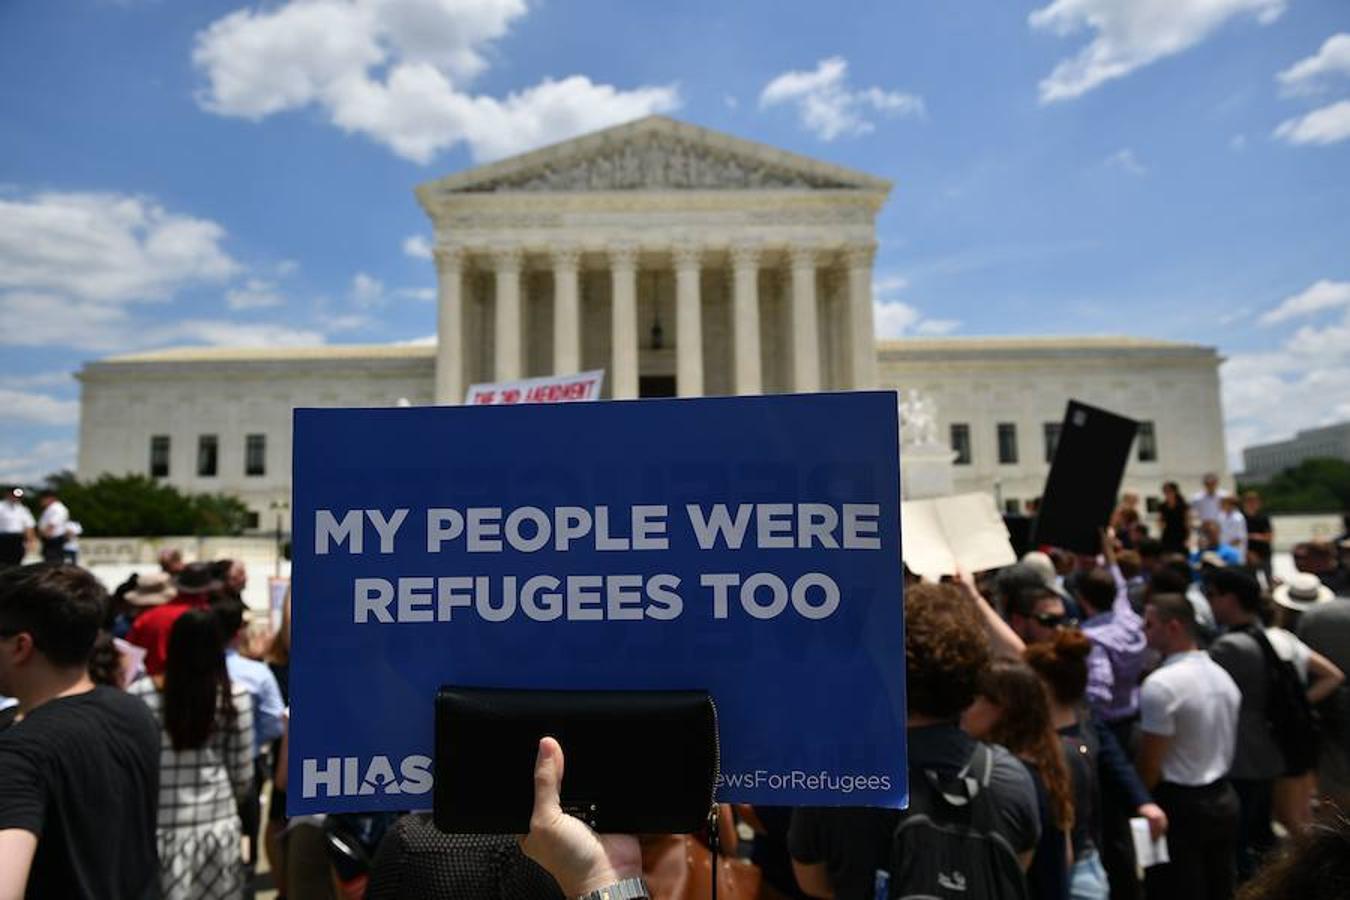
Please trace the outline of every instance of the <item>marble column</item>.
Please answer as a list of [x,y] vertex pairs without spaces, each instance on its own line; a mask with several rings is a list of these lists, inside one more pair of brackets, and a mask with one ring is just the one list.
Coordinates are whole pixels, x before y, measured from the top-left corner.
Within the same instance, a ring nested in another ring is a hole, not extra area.
[[523,257],[522,251],[518,248],[509,248],[497,251],[494,258],[495,274],[495,380],[501,382],[521,379],[523,373],[520,277]]
[[616,245],[609,248],[612,283],[611,301],[612,317],[611,357],[612,361],[611,384],[611,396],[615,399],[633,399],[639,397],[637,301],[636,296],[636,283],[639,249],[633,245]]
[[808,247],[793,247],[789,252],[792,288],[790,317],[791,323],[792,364],[794,375],[792,388],[793,392],[812,392],[820,390],[820,359],[816,277],[818,250]]
[[676,281],[677,394],[681,397],[697,397],[703,395],[703,342],[701,318],[701,297],[700,284],[702,248],[691,244],[675,246],[673,253]]
[[554,343],[554,358],[553,371],[555,375],[565,375],[579,372],[581,367],[580,311],[578,278],[580,255],[580,249],[573,247],[560,247],[553,250],[554,302],[553,311]]
[[435,376],[435,403],[439,405],[462,404],[465,395],[464,362],[463,250],[459,247],[442,246],[435,249],[434,253],[438,276],[438,305],[437,350]]
[[759,278],[760,248],[752,245],[734,245],[730,250],[734,276],[733,311],[733,386],[735,394],[750,395],[762,393],[759,293]]
[[848,276],[847,320],[848,328],[846,343],[847,351],[849,387],[856,390],[876,389],[878,379],[872,292],[872,278],[875,244],[850,246],[845,252]]

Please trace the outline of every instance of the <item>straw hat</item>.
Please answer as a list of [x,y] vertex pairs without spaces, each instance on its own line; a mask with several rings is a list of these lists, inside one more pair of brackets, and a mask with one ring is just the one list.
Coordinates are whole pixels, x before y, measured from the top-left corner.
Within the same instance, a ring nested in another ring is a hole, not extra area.
[[175,593],[175,588],[169,575],[161,571],[152,571],[137,576],[135,587],[125,595],[126,601],[133,606],[148,607],[161,605],[171,599]]
[[1298,572],[1289,581],[1276,587],[1272,592],[1274,601],[1281,606],[1296,611],[1302,611],[1320,603],[1331,600],[1334,595],[1333,591],[1322,583],[1314,573]]

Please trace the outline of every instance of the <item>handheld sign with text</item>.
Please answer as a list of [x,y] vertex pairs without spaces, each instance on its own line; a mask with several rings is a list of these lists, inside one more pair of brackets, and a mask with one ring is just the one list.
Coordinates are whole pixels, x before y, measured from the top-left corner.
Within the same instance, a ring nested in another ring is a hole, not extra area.
[[[289,813],[425,809],[432,805],[435,694],[440,686],[538,690],[708,691],[716,705],[720,745],[718,800],[786,805],[901,806],[907,798],[903,626],[900,567],[898,425],[893,393],[857,393],[514,406],[296,410],[294,422],[294,541]],[[616,736],[640,756],[643,735]]]
[[1099,530],[1108,524],[1138,426],[1137,421],[1076,401],[1069,401],[1053,460],[1034,522],[1032,544],[1051,545],[1086,554],[1097,554],[1101,545]]

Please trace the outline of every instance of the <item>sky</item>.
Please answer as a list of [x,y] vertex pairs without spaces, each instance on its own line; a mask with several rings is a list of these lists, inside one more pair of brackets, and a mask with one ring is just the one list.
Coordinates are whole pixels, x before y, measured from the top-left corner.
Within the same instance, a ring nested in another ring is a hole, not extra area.
[[1230,459],[1240,469],[1240,448],[1350,417],[1350,4],[1340,0],[887,0],[868,2],[577,0],[214,0],[3,0],[0,12],[0,481],[33,481],[75,463],[79,367],[104,356],[171,346],[299,345],[412,341],[435,334],[431,226],[412,196],[417,183],[654,112],[885,177],[896,185],[876,224],[875,305],[878,336],[1131,334],[1218,347]]

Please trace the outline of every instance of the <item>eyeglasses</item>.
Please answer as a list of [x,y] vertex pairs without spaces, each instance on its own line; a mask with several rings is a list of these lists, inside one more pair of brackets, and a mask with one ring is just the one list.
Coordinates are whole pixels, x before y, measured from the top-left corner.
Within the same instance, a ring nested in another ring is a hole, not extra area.
[[1073,627],[1077,625],[1077,620],[1065,614],[1043,613],[1038,613],[1031,616],[1035,621],[1044,627],[1050,628]]

